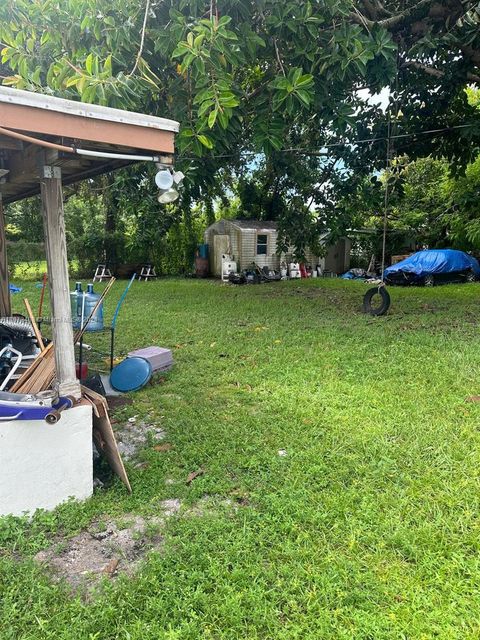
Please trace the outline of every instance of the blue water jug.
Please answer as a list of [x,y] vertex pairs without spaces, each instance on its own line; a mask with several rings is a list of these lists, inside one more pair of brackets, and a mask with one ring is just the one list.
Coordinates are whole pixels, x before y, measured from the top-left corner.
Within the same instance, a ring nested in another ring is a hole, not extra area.
[[78,329],[80,328],[81,322],[82,300],[83,294],[81,282],[76,282],[75,290],[70,293],[71,305],[71,310],[72,322],[73,328]]
[[[101,296],[95,293],[93,288],[93,284],[87,284],[87,292],[83,293],[84,300],[82,300],[84,323],[88,319],[90,315]],[[88,324],[85,331],[99,331],[103,329],[103,301],[98,307]]]

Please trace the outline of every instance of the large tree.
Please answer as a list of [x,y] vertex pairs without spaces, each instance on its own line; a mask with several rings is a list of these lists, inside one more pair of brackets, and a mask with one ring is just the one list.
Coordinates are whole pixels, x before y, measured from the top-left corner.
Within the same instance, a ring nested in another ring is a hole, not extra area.
[[[277,216],[283,224],[285,239],[301,245],[307,229],[332,222],[332,189],[341,190],[345,176],[358,175],[384,168],[390,156],[408,151],[410,157],[439,152],[463,165],[477,153],[480,128],[478,111],[468,103],[464,88],[480,76],[479,4],[470,0],[421,1],[339,0],[307,1],[247,0],[89,0],[4,0],[0,8],[3,83],[102,104],[146,111],[180,120],[182,126],[178,141],[178,162],[187,167],[187,182],[181,205],[186,212],[193,201],[222,197],[243,180],[261,184],[263,207],[259,215]],[[373,94],[389,86],[390,98],[386,112],[365,97],[364,89]]]

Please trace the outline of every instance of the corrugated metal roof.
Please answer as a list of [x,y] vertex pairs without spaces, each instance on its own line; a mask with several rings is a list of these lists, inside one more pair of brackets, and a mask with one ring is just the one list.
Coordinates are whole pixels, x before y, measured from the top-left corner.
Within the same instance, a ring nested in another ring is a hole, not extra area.
[[78,116],[82,117],[121,123],[167,131],[178,132],[180,123],[168,119],[92,104],[88,104],[55,97],[43,94],[0,86],[0,102],[10,103]]

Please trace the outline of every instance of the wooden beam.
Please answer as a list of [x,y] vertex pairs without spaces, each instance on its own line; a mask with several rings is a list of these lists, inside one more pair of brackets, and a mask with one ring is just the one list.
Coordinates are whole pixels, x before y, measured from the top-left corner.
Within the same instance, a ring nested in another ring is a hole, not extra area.
[[122,147],[135,147],[144,151],[149,151],[155,154],[174,154],[174,131],[130,124],[123,122],[116,122],[105,119],[100,120],[82,117],[68,113],[4,102],[0,102],[0,120],[2,127],[33,134],[43,134],[77,139],[82,141],[97,142],[118,145]]
[[6,244],[5,221],[2,202],[2,195],[0,192],[0,317],[11,317],[11,306],[9,286],[9,282],[8,265]]
[[42,202],[51,306],[53,339],[55,355],[56,385],[60,395],[70,395],[80,399],[81,393],[79,381],[76,379],[73,335],[70,300],[64,216],[62,193],[61,170],[57,167],[46,164],[45,154],[41,153],[40,158],[41,173],[42,177],[40,182]]

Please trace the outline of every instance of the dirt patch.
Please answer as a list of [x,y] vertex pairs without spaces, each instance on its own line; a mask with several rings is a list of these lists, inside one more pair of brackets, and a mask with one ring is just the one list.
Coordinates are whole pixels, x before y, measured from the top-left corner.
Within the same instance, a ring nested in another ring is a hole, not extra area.
[[154,443],[163,440],[166,436],[166,431],[157,426],[141,420],[131,418],[129,422],[125,423],[117,423],[113,425],[115,436],[121,456],[125,460],[131,460],[135,459],[140,451],[148,447],[150,442]]
[[214,495],[205,495],[196,503],[188,508],[183,508],[180,499],[168,499],[157,503],[161,515],[144,517],[128,513],[116,519],[106,519],[93,521],[89,527],[70,539],[58,537],[48,549],[40,551],[35,557],[36,561],[47,569],[55,581],[65,580],[74,593],[79,593],[88,599],[95,587],[99,585],[102,579],[114,580],[119,574],[133,575],[141,562],[152,550],[161,550],[164,542],[165,523],[168,518],[180,514],[184,517],[202,518],[224,513],[233,515],[246,502]]
[[91,589],[104,577],[113,579],[121,573],[132,574],[141,560],[153,549],[160,549],[164,543],[162,533],[166,518],[178,513],[181,506],[180,499],[170,499],[160,503],[163,512],[162,516],[146,518],[128,514],[117,520],[104,520],[93,522],[88,529],[68,540],[59,539],[48,549],[40,552],[35,556],[35,560],[49,569],[57,580],[65,579],[74,591],[83,588]]

